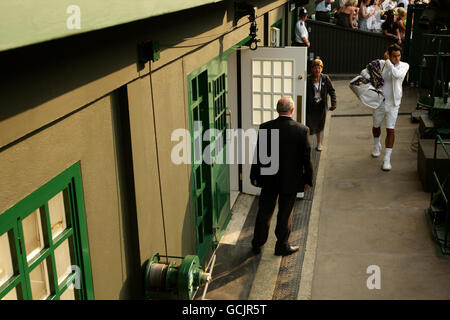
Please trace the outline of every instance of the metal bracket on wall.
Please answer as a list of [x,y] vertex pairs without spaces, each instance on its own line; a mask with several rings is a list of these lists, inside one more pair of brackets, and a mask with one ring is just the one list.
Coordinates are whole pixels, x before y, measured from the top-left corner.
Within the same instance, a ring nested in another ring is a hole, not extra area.
[[256,7],[249,4],[245,2],[235,1],[234,6],[235,4],[235,24],[241,18],[247,15],[250,22],[251,22],[250,31],[249,35],[251,38],[246,44],[253,50],[257,50],[258,42],[262,41],[260,39],[256,39],[257,35],[257,31],[258,31],[256,23]]
[[160,58],[160,53],[159,42],[157,41],[146,41],[138,44],[138,58],[140,63],[145,63],[150,60],[154,62],[158,61]]
[[235,22],[236,22],[243,17],[250,15],[251,16],[256,17],[256,7],[252,6],[252,5],[245,2],[237,1],[236,0],[234,4],[235,18]]

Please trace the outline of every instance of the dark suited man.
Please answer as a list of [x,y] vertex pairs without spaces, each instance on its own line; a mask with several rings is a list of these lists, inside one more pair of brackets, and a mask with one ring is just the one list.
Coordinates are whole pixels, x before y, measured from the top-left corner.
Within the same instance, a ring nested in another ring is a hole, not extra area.
[[[256,151],[257,160],[252,164],[250,178],[253,185],[262,188],[259,200],[259,207],[257,215],[252,243],[252,249],[255,254],[259,254],[267,239],[271,220],[278,198],[278,210],[275,234],[277,238],[274,255],[281,256],[289,255],[299,250],[299,246],[292,246],[287,242],[291,231],[293,207],[295,203],[297,192],[302,192],[309,189],[312,185],[313,170],[310,156],[311,150],[308,138],[309,129],[291,118],[294,112],[294,103],[290,97],[282,97],[277,104],[278,118],[261,124],[258,135],[258,141]],[[259,150],[266,141],[269,156],[273,159],[276,155],[276,150],[278,149],[278,170],[271,174],[264,174],[264,170],[272,165],[264,163]],[[278,132],[279,139],[277,148],[271,145],[270,135],[275,134],[274,129]],[[268,131],[267,139],[263,139],[264,128]]]

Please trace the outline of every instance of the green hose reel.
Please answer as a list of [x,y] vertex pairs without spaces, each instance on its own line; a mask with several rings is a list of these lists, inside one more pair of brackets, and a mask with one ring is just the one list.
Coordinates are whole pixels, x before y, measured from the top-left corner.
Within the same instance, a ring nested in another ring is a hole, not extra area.
[[[194,255],[189,255],[185,257],[168,256],[160,255],[156,252],[147,262],[145,268],[145,294],[147,299],[169,299],[192,300],[195,290],[201,285],[206,283],[211,280],[211,275],[202,270],[198,256]],[[161,257],[182,259],[182,263],[178,266],[173,262],[167,263],[161,262]]]

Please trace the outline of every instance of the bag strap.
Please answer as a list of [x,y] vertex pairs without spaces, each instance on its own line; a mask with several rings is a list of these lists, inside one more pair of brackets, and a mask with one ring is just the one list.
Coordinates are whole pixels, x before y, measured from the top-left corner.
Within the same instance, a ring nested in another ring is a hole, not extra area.
[[381,74],[382,73],[386,64],[386,59],[385,62],[381,70]]

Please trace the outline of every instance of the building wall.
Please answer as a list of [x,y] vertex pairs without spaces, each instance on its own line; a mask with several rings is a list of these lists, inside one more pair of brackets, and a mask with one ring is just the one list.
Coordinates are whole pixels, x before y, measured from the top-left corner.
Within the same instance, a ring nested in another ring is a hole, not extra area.
[[[172,147],[176,144],[170,140],[173,129],[182,128],[189,129],[189,120],[187,94],[187,76],[247,37],[250,25],[246,16],[234,22],[234,1],[226,1],[216,4],[45,43],[0,53],[2,76],[0,83],[1,108],[0,117],[0,214],[75,162],[81,161],[83,184],[95,299],[113,299],[138,297],[142,295],[142,265],[156,252],[165,253],[164,230],[169,255],[183,255],[195,253],[191,199],[190,165],[174,165],[170,157]],[[270,11],[270,25],[284,15],[285,0],[257,0],[258,38],[263,39],[263,14]],[[138,64],[137,43],[146,40],[158,40],[161,48],[161,59],[154,63]]]
[[81,161],[83,185],[94,288],[95,297],[109,299],[117,299],[122,288],[124,279],[122,272],[126,264],[123,260],[119,248],[123,248],[122,225],[122,214],[120,206],[121,197],[118,189],[117,174],[118,176],[113,133],[112,110],[113,96],[108,95],[84,109],[1,152],[0,157],[0,213],[4,211],[31,193],[76,162]]

